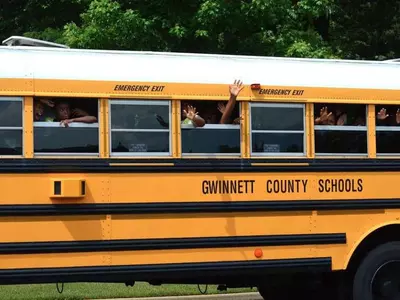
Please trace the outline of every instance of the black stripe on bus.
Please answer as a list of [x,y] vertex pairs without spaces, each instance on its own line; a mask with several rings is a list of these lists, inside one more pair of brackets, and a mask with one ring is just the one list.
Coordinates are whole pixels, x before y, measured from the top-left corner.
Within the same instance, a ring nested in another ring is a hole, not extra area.
[[95,173],[187,173],[243,172],[251,173],[252,172],[359,172],[400,171],[400,160],[389,159],[385,160],[373,159],[302,159],[298,160],[292,159],[278,160],[232,159],[150,159],[137,160],[102,159],[4,159],[0,160],[0,173]]
[[86,252],[121,251],[169,250],[186,249],[225,248],[267,246],[319,245],[324,244],[346,244],[346,233],[337,233],[335,234],[315,234],[281,235],[251,236],[227,237],[188,238],[186,238],[120,240],[77,241],[32,242],[14,243],[0,243],[0,254],[34,254],[57,253]]
[[232,276],[236,277],[242,282],[248,278],[255,276],[260,279],[265,279],[260,276],[270,273],[272,274],[290,272],[330,272],[332,263],[330,257],[324,257],[322,258],[307,258],[251,261],[221,262],[172,264],[113,266],[81,267],[57,268],[40,268],[18,269],[0,269],[0,284],[39,283],[76,282],[129,282],[138,280],[143,281],[182,282],[182,280],[197,282],[202,281],[220,283],[221,279],[228,280]]
[[246,201],[224,202],[200,202],[168,203],[133,203],[125,204],[121,203],[105,204],[61,204],[13,205],[0,205],[0,217],[31,216],[92,215],[119,214],[176,214],[191,213],[195,214],[202,213],[235,213],[258,212],[311,211],[360,210],[383,209],[395,209],[400,208],[400,199],[359,199],[355,200],[307,200],[285,201]]

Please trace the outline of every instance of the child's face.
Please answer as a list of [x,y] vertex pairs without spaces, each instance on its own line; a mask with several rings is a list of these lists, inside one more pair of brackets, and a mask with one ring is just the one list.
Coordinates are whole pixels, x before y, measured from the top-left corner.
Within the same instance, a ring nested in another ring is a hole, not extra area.
[[35,104],[35,116],[39,117],[43,115],[44,111],[44,108],[42,103],[39,102]]

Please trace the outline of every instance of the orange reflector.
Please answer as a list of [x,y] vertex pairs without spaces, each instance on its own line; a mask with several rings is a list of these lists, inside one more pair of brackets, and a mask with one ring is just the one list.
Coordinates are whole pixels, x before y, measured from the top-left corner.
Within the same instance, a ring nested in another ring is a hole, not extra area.
[[256,249],[254,252],[255,257],[257,258],[261,258],[263,256],[263,252],[262,249]]
[[251,84],[251,89],[254,90],[259,90],[261,87],[261,85],[259,84]]

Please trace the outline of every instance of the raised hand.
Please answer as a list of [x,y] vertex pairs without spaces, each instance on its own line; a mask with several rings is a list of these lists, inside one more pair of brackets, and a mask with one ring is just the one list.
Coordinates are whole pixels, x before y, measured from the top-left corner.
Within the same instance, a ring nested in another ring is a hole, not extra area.
[[[386,113],[386,109],[384,108],[383,108],[378,112],[377,117],[380,120],[384,120],[388,117],[390,116]],[[399,113],[399,109],[396,114],[396,122],[397,120],[397,114]]]
[[229,86],[230,95],[234,97],[237,97],[241,91],[244,87],[242,82],[239,80],[235,80],[233,84]]
[[50,107],[54,107],[55,105],[54,101],[53,101],[49,99],[40,99],[40,102]]
[[239,118],[234,119],[233,124],[235,125],[239,125],[243,119],[242,117],[237,117]]
[[71,119],[64,119],[66,120],[62,120],[60,123],[60,126],[67,127],[69,127],[69,124],[73,123],[73,120]]
[[327,124],[328,122],[329,117],[333,114],[332,113],[331,111],[329,114],[327,106],[320,109],[320,117],[316,119],[316,123],[321,124]]
[[189,119],[192,120],[198,115],[198,112],[196,112],[196,108],[192,106],[188,105],[186,109],[184,110],[183,111],[184,116]]
[[220,102],[220,104],[219,102],[217,108],[219,111],[219,113],[220,111],[222,115],[224,113],[226,109],[226,105],[224,103]]

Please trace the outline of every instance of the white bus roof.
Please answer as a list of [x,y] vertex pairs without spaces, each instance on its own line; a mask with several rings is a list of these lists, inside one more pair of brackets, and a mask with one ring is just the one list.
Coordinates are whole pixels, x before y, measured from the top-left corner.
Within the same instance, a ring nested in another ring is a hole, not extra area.
[[0,59],[1,63],[0,78],[22,78],[76,80],[136,82],[226,84],[232,83],[234,79],[241,79],[245,84],[260,83],[261,85],[278,86],[324,87],[378,89],[400,89],[400,65],[392,61],[379,62],[375,61],[332,60],[326,59],[304,59],[226,55],[124,51],[84,50],[55,47],[34,47],[14,46],[12,47],[0,47]]

